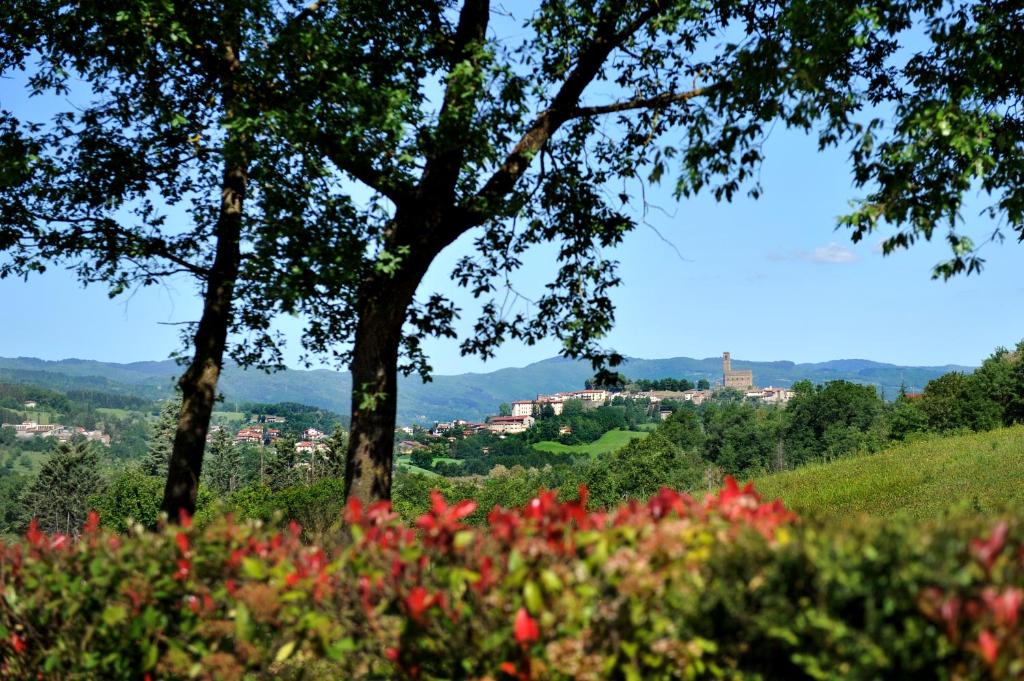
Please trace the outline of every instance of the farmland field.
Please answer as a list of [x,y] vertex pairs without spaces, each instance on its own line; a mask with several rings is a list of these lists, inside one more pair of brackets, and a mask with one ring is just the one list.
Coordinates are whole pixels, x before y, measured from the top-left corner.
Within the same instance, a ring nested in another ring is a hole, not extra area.
[[586,444],[574,445],[566,445],[553,441],[544,441],[534,444],[533,448],[540,451],[551,453],[563,453],[597,455],[604,454],[618,450],[633,439],[646,437],[649,433],[644,431],[628,431],[618,429],[607,432],[594,442]]
[[979,513],[990,515],[1024,509],[1024,425],[983,433],[933,438],[895,447],[877,454],[852,457],[826,464],[809,465],[796,470],[754,479],[755,488],[767,498],[779,498],[799,514],[827,518],[838,518],[861,513],[882,517],[904,514],[917,519],[936,519],[948,513]]
[[442,477],[433,471],[428,470],[415,466],[410,463],[410,457],[406,456],[400,456],[395,458],[395,462],[397,467],[412,473],[416,473],[430,477]]

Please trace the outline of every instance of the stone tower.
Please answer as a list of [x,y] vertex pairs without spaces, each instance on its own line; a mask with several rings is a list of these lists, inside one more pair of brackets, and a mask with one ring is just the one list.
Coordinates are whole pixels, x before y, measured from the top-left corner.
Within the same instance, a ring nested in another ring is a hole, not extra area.
[[732,388],[740,390],[745,390],[753,387],[753,378],[751,370],[732,370],[731,365],[730,352],[723,352],[723,385],[727,388]]

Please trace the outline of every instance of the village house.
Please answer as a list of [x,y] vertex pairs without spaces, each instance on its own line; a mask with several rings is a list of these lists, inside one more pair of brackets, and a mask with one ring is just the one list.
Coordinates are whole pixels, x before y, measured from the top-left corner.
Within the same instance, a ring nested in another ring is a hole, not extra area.
[[766,388],[760,388],[748,391],[744,395],[749,399],[755,399],[767,403],[787,403],[793,396],[793,391],[785,388],[768,387]]
[[234,440],[236,444],[263,444],[263,429],[257,426],[240,429],[235,436]]
[[508,434],[516,434],[524,432],[534,425],[535,419],[531,416],[497,416],[488,418],[487,428],[493,433],[501,435]]
[[425,444],[411,440],[403,440],[398,443],[397,450],[400,455],[408,455],[416,451],[429,448]]
[[328,446],[322,442],[304,441],[296,442],[295,449],[295,453],[313,453],[328,452]]
[[562,414],[564,406],[564,397],[557,395],[538,395],[535,402],[541,410],[545,406],[550,406],[554,415],[559,416]]
[[29,400],[24,402],[24,408],[29,409],[34,409],[38,406],[37,402],[32,400]]
[[326,439],[328,437],[325,433],[314,428],[308,428],[303,431],[302,440],[307,441],[318,442]]

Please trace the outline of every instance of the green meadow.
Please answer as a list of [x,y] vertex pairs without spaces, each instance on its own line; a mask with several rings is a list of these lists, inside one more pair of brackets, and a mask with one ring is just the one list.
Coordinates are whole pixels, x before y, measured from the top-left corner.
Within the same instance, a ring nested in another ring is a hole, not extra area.
[[829,519],[861,514],[883,517],[903,515],[922,520],[938,519],[950,514],[977,513],[991,515],[1024,510],[1024,425],[981,433],[930,438],[897,446],[876,454],[855,456],[828,463],[808,465],[796,470],[762,477],[753,481],[758,491],[767,498],[781,498],[789,508],[803,515]]
[[597,440],[591,443],[576,445],[567,445],[554,441],[542,441],[534,444],[533,448],[539,451],[551,453],[562,453],[596,455],[606,454],[617,450],[629,443],[633,439],[646,437],[649,433],[645,431],[629,431],[617,429],[606,432]]

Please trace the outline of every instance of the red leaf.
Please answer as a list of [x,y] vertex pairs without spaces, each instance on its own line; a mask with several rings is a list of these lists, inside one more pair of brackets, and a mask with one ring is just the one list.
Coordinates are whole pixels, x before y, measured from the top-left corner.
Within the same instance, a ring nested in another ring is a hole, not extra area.
[[82,531],[86,534],[93,534],[98,531],[100,523],[99,515],[94,510],[89,510],[87,518]]
[[1000,521],[993,530],[992,534],[986,539],[975,539],[971,541],[971,552],[980,563],[984,566],[986,570],[990,570],[992,565],[1004,547],[1008,532],[1008,524],[1004,521]]
[[39,531],[37,520],[32,518],[26,532],[26,538],[29,543],[34,546],[41,546],[45,541],[45,535]]
[[989,588],[982,593],[982,597],[988,607],[993,613],[997,624],[1013,628],[1017,624],[1019,613],[1024,596],[1024,591],[1017,588],[1010,588],[999,594],[995,589]]
[[988,664],[993,665],[996,661],[998,654],[999,643],[995,636],[987,630],[982,630],[978,639],[978,645],[982,656]]
[[405,600],[405,604],[411,618],[414,622],[419,622],[424,611],[429,607],[428,596],[426,589],[421,586],[416,586],[411,589]]
[[180,551],[183,555],[187,554],[189,550],[189,540],[187,536],[181,532],[177,532],[175,539],[176,543]]
[[431,511],[436,517],[444,514],[448,507],[441,493],[436,489],[432,489],[430,494],[431,498]]
[[521,644],[525,644],[530,642],[535,641],[539,638],[539,628],[535,619],[531,617],[525,608],[521,607],[517,613],[514,624],[514,633],[516,641]]
[[359,499],[355,497],[349,499],[346,509],[345,518],[345,522],[350,525],[359,524],[362,518],[362,505]]
[[10,636],[10,642],[15,652],[19,654],[23,652],[27,649],[27,645],[25,641],[19,637],[16,633],[12,632]]
[[452,510],[451,516],[453,520],[460,520],[472,514],[477,509],[477,503],[472,500],[468,499],[459,502]]

